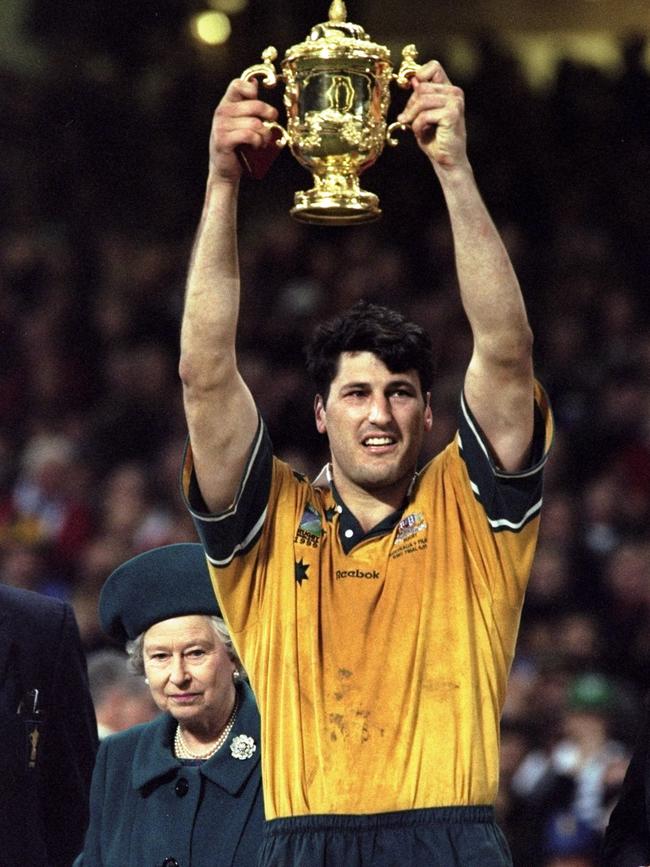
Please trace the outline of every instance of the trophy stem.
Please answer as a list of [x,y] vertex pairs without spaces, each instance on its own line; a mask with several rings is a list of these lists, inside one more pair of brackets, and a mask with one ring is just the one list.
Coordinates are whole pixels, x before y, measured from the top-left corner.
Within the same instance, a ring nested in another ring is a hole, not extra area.
[[296,220],[314,224],[345,225],[370,222],[380,218],[381,212],[377,196],[360,188],[358,176],[352,168],[348,171],[340,171],[314,176],[314,187],[307,191],[296,191],[294,200],[295,204],[290,213]]

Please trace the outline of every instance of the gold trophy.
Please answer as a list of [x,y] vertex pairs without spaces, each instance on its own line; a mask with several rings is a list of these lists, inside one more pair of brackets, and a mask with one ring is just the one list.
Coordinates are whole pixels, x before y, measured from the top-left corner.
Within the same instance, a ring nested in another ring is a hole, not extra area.
[[329,8],[329,21],[314,26],[305,41],[290,47],[281,63],[282,73],[278,74],[273,64],[277,57],[277,50],[271,46],[262,53],[262,63],[246,68],[241,77],[247,81],[259,76],[264,87],[273,88],[281,79],[285,86],[283,99],[287,114],[286,129],[276,123],[266,123],[275,129],[275,146],[282,147],[287,143],[298,161],[313,174],[314,187],[309,190],[296,192],[291,215],[301,221],[320,224],[342,225],[372,221],[382,215],[377,196],[360,188],[359,175],[377,160],[385,144],[396,145],[393,130],[406,127],[398,122],[388,125],[386,120],[390,99],[390,82],[394,79],[400,87],[407,88],[416,68],[417,51],[414,45],[403,47],[400,70],[394,74],[388,48],[374,43],[360,26],[346,21],[347,12],[343,0],[334,0]]

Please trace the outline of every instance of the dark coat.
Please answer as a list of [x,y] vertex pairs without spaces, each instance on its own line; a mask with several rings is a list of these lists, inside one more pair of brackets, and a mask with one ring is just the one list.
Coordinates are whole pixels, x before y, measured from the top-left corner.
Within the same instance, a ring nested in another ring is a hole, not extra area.
[[[228,742],[215,755],[200,766],[183,766],[172,752],[176,721],[166,713],[150,722],[108,737],[101,744],[92,783],[91,818],[83,853],[75,863],[75,867],[214,867],[253,867],[261,838],[263,811],[260,766],[259,714],[250,688],[243,683],[240,688],[240,708]],[[230,745],[239,734],[253,737],[257,749],[250,758],[238,759],[231,755]]]
[[[69,605],[36,593],[0,585],[0,777],[2,792],[0,799],[0,867],[69,867],[82,845],[88,818],[88,799],[94,759],[97,747],[97,728],[87,680],[86,662],[73,612]],[[32,712],[36,689],[38,693],[37,715]]]
[[618,801],[611,815],[605,834],[601,862],[604,867],[638,867],[650,864],[650,735],[650,712],[647,712],[622,786]]

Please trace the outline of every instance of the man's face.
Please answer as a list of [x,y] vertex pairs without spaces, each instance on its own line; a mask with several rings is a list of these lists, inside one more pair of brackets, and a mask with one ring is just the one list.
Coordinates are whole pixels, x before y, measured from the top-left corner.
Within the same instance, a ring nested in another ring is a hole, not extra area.
[[409,484],[416,465],[424,434],[431,430],[432,418],[427,396],[423,396],[418,375],[415,370],[392,374],[377,356],[369,352],[341,353],[337,375],[332,382],[326,404],[318,395],[315,404],[316,425],[319,432],[328,434],[336,485],[343,495],[346,486],[354,486],[377,495]]

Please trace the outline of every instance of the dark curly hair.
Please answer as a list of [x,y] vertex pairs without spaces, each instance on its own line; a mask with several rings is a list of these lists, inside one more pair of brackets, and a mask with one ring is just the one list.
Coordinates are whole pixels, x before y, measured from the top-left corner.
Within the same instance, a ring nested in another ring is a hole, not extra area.
[[341,353],[366,351],[375,354],[391,372],[398,373],[413,369],[417,371],[423,394],[431,390],[434,364],[432,343],[429,336],[420,326],[407,320],[403,315],[392,309],[362,300],[356,303],[351,309],[317,326],[305,351],[307,369],[315,385],[318,394],[327,400],[331,383],[337,373]]

